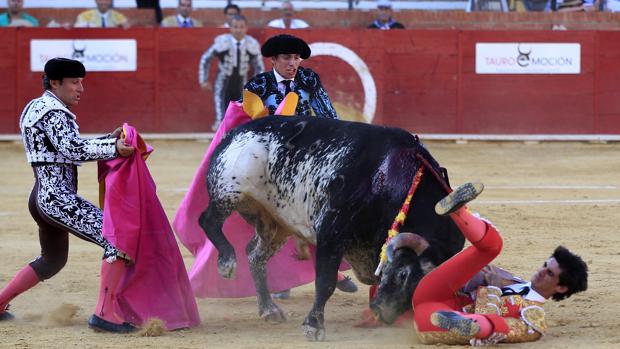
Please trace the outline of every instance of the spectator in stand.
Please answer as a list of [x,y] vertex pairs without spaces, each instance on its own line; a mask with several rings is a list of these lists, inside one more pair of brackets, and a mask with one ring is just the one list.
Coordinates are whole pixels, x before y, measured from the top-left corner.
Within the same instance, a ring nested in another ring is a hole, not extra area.
[[283,0],[281,9],[282,13],[282,18],[275,19],[270,21],[267,26],[272,28],[295,29],[308,28],[309,24],[303,20],[295,18],[293,18],[294,12],[293,4],[288,0]]
[[400,23],[396,21],[392,18],[392,6],[390,0],[378,0],[377,3],[378,14],[376,20],[367,28],[384,30],[399,29],[404,29],[405,27]]
[[604,4],[602,2],[606,0],[557,0],[557,12],[586,12],[603,10]]
[[178,0],[177,15],[171,15],[164,18],[161,24],[162,27],[180,27],[184,28],[193,27],[202,27],[202,22],[190,16],[192,9],[192,0]]
[[77,27],[102,28],[111,28],[120,27],[127,28],[129,27],[129,23],[126,17],[118,11],[112,9],[113,5],[113,0],[95,0],[97,7],[98,8],[85,11],[79,14],[77,18],[74,26]]
[[23,11],[23,0],[7,0],[7,12],[0,14],[0,27],[36,27],[39,25],[38,20]]
[[587,11],[603,11],[604,1],[605,0],[584,0],[584,10]]
[[[230,23],[230,33],[218,35],[214,40],[213,45],[201,56],[199,66],[199,83],[204,92],[213,90],[215,113],[215,121],[212,127],[212,131],[217,131],[230,101],[241,100],[243,87],[248,79],[248,74],[251,67],[254,75],[264,72],[264,66],[260,51],[260,44],[252,37],[247,34],[247,22],[244,16],[235,15]],[[211,61],[215,58],[219,59],[218,71],[213,84],[209,83],[209,76]]]
[[234,4],[230,3],[224,8],[224,14],[226,15],[226,19],[225,23],[220,27],[225,28],[230,28],[230,24],[235,16],[239,16],[241,15],[241,11],[240,7]]
[[557,11],[557,7],[560,0],[523,0],[523,4],[526,10],[530,12],[544,12]]
[[502,12],[509,12],[509,8],[507,0],[499,0],[498,8],[493,5],[491,0],[469,0],[467,5],[466,12],[489,11],[494,11],[498,10]]
[[161,23],[162,19],[162,12],[159,0],[136,0],[136,2],[137,8],[142,9],[152,9],[154,10],[155,20],[158,25]]

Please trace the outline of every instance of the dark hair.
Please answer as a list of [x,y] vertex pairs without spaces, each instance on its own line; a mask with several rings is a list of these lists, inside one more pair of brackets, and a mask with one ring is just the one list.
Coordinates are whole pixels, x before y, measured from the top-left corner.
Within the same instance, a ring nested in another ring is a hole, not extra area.
[[225,6],[223,11],[225,15],[226,13],[227,15],[228,10],[232,8],[233,8],[237,10],[238,14],[241,14],[241,10],[239,6],[235,4],[229,3],[229,4]]
[[48,75],[43,74],[42,77],[43,86],[44,90],[51,90],[52,87],[51,86],[50,79],[46,76]]
[[558,246],[555,250],[552,256],[558,263],[561,270],[559,277],[559,285],[567,287],[567,291],[563,293],[555,293],[552,297],[553,300],[558,301],[562,300],[571,296],[572,294],[584,291],[587,289],[588,267],[581,257],[571,252],[566,248],[562,246]]
[[[47,75],[43,74],[42,77],[43,86],[44,90],[51,90],[52,88],[49,77]],[[62,85],[64,78],[59,80],[60,85]]]
[[[241,15],[234,15],[231,19],[230,21],[244,21],[247,25],[247,20],[245,16]],[[230,24],[232,24],[231,22]]]

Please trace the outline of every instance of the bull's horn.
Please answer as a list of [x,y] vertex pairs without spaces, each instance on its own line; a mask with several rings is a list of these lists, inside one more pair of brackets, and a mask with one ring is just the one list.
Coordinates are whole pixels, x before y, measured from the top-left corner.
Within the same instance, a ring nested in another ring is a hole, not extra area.
[[393,258],[393,252],[402,247],[406,247],[412,249],[418,256],[422,254],[429,246],[429,242],[420,235],[413,233],[404,232],[397,235],[389,241],[386,251],[387,258],[391,262]]

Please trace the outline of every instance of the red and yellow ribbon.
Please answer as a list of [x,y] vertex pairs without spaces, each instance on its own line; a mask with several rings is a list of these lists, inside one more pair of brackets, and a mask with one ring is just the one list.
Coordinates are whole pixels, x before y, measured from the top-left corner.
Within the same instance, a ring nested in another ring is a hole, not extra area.
[[406,197],[401,208],[395,218],[393,223],[388,231],[388,235],[385,242],[382,247],[381,250],[379,266],[375,272],[375,275],[379,275],[381,271],[387,260],[386,250],[389,240],[396,236],[399,232],[399,228],[404,222],[406,218],[410,208],[410,204],[414,194],[421,180],[422,174],[423,174],[424,166],[420,166],[414,177]]

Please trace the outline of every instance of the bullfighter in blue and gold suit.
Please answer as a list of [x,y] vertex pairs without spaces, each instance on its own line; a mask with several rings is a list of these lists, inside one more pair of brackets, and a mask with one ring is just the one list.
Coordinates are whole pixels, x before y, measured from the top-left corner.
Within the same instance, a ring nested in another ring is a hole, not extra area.
[[282,34],[269,38],[261,48],[261,54],[265,57],[271,58],[274,70],[257,75],[246,84],[244,88],[260,97],[272,116],[275,112],[278,106],[289,92],[295,92],[300,97],[296,110],[296,115],[312,115],[312,110],[316,116],[331,118],[339,118],[325,90],[322,85],[318,74],[308,68],[304,68],[300,66],[301,61],[310,57],[311,51],[309,47],[302,39],[286,34]]

